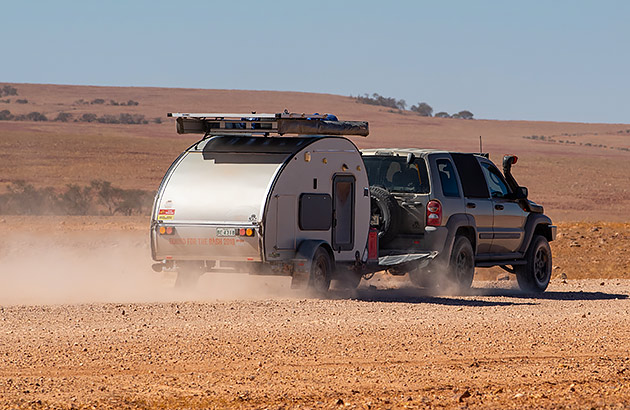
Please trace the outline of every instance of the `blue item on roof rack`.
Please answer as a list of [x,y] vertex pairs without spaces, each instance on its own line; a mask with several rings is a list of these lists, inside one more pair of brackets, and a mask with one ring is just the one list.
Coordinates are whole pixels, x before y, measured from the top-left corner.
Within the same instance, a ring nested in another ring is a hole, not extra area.
[[[335,115],[331,114],[324,114],[325,117],[323,118],[324,120],[333,121],[338,121],[338,119]],[[316,118],[311,117],[307,117],[307,120],[319,119],[321,118],[314,117]],[[313,116],[319,116],[320,114],[318,113],[314,113]]]

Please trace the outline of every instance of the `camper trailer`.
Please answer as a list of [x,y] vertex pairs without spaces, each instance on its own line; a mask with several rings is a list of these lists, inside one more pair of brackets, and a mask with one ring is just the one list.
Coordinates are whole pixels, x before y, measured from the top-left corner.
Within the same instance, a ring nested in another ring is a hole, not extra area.
[[359,121],[340,121],[333,115],[307,115],[284,112],[279,114],[231,114],[209,113],[197,114],[169,113],[177,121],[177,132],[181,134],[198,133],[204,136],[176,159],[166,173],[156,195],[151,222],[151,246],[155,271],[177,271],[176,286],[191,286],[206,272],[239,272],[253,274],[291,276],[293,288],[307,287],[317,292],[325,292],[333,279],[347,287],[356,287],[364,275],[397,267],[411,270],[426,265],[438,252],[379,254],[377,231],[370,229],[371,215],[370,189],[366,169],[359,150],[346,136],[368,136],[368,123]]

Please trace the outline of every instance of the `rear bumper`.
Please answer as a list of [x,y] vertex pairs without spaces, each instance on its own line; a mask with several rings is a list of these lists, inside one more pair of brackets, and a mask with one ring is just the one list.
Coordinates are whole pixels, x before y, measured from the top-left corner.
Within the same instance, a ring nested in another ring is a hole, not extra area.
[[[262,262],[260,233],[258,227],[251,224],[198,224],[154,222],[150,228],[152,255],[154,261],[171,260],[229,261],[240,262]],[[253,236],[238,235],[239,230],[253,229]],[[160,234],[160,227],[172,228],[172,234]],[[235,230],[236,235],[226,235],[226,229]]]

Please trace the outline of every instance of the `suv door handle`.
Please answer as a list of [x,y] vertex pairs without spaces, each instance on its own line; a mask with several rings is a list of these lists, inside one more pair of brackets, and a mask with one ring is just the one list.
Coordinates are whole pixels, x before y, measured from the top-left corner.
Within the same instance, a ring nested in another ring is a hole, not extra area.
[[496,210],[503,210],[504,208],[504,206],[500,204],[496,204],[495,207]]
[[466,205],[467,208],[471,208],[472,209],[476,208],[476,204],[471,202],[468,202]]

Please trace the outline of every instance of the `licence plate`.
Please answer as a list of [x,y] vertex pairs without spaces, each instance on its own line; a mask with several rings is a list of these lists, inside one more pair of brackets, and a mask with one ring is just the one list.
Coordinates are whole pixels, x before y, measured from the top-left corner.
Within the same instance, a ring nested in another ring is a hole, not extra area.
[[217,237],[227,237],[236,236],[236,229],[234,228],[216,228],[216,233]]

